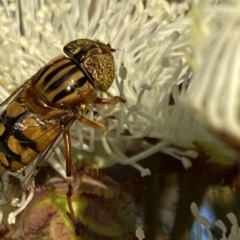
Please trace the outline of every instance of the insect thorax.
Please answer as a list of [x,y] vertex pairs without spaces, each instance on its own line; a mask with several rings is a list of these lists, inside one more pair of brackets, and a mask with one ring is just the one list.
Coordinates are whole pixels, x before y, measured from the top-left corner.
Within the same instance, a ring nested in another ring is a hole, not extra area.
[[59,56],[51,61],[42,68],[32,77],[32,81],[30,83],[27,87],[25,95],[26,99],[23,101],[29,104],[30,109],[39,113],[42,112],[42,114],[47,113],[54,110],[54,109],[69,110],[77,106],[77,107],[86,106],[93,102],[94,98],[94,88],[91,84],[88,79],[77,65],[70,59],[63,56]]

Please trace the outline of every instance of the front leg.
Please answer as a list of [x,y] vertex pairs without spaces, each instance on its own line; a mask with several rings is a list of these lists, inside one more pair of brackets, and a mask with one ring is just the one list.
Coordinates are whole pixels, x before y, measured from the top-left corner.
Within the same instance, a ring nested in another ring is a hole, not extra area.
[[103,125],[99,123],[89,119],[81,115],[79,117],[78,115],[78,120],[86,125],[98,130],[102,132],[104,132],[106,130],[104,125]]
[[112,96],[109,92],[105,92],[109,98],[95,98],[94,103],[95,104],[115,104],[120,103],[118,102],[125,103],[126,101],[126,100],[118,96]]
[[[118,96],[112,96],[109,92],[105,92],[109,98],[102,98],[96,97],[93,103],[96,105],[100,104],[101,105],[107,104],[108,105],[114,105],[120,102],[125,104],[126,100]],[[110,113],[110,114],[104,117],[105,127],[107,124],[107,120],[110,119],[116,119],[116,117]]]
[[[117,104],[119,102],[125,103],[127,101],[118,96],[114,96],[114,97],[108,92],[105,93],[112,98],[100,98],[96,97],[93,102],[93,104]],[[88,126],[93,128],[99,131],[104,132],[106,130],[105,126],[95,121],[89,119],[81,115],[79,115],[77,119],[81,122]],[[115,117],[109,116],[105,118],[105,120],[107,119],[114,118],[115,120]]]

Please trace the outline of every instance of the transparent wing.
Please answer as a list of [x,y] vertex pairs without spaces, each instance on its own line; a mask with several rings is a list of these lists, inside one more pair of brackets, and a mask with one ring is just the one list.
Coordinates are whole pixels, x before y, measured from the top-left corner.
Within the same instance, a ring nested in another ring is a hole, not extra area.
[[[25,122],[21,128],[21,119],[16,121],[15,125],[10,127],[18,130],[21,134],[25,135],[24,128],[26,128],[32,132],[35,137],[31,137],[31,141],[38,144],[38,149],[46,149],[36,156],[36,151],[33,151],[31,147],[28,148],[28,141],[22,142],[18,139],[11,138],[10,148],[11,151],[18,150],[21,152],[23,147],[25,148],[24,157],[21,158],[21,162],[29,164],[19,171],[15,172],[11,172],[2,164],[0,164],[0,205],[7,204],[12,201],[13,198],[21,198],[22,193],[25,191],[35,177],[44,159],[47,159],[54,151],[56,147],[61,140],[59,137],[62,133],[62,129],[58,123],[54,124],[50,123],[45,125],[41,131],[40,123],[36,124],[33,120],[40,118],[36,115],[32,114],[26,114],[23,119]],[[36,75],[28,80],[6,99],[0,106],[0,115],[4,114],[4,112],[12,101],[16,100],[22,93],[27,84],[34,79]],[[71,126],[76,117],[69,116],[69,118],[66,118],[66,123],[60,123],[67,127]],[[9,130],[9,135],[13,134],[11,130]],[[6,140],[2,138],[2,142]],[[10,138],[7,139],[8,143]]]
[[[5,168],[4,168],[0,166],[0,205],[3,203],[7,203],[8,201],[7,195],[8,189],[8,184],[11,178],[11,176],[6,172]],[[2,114],[7,108],[10,102],[11,102],[21,94],[24,89],[24,88],[29,81],[31,81],[32,78],[31,78],[28,80],[18,88],[6,99],[0,104],[0,114]],[[16,181],[15,181],[16,183],[18,182]]]
[[58,146],[62,139],[60,136],[62,132],[59,132],[59,133],[55,141],[52,142],[45,151],[38,155],[36,159],[23,169],[20,171],[15,173],[7,171],[3,172],[0,176],[0,205],[4,205],[10,203],[13,199],[17,198],[21,199],[22,193],[26,191],[27,188],[31,183],[35,177],[39,170],[45,159],[48,159],[55,149]]
[[17,89],[4,101],[0,104],[0,114],[7,108],[9,103],[19,95],[20,95],[27,83],[27,82],[31,80],[30,78],[29,80],[22,85]]

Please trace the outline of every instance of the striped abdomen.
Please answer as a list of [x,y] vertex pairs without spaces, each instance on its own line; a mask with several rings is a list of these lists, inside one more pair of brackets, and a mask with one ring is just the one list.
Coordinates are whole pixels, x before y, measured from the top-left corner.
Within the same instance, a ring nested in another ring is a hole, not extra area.
[[32,162],[36,157],[40,153],[44,151],[57,137],[61,131],[61,127],[55,124],[50,124],[50,123],[42,125],[42,123],[39,119],[32,116],[21,106],[17,99],[15,101],[11,102],[7,108],[0,116],[0,162],[3,168],[13,171],[21,170],[25,166]]

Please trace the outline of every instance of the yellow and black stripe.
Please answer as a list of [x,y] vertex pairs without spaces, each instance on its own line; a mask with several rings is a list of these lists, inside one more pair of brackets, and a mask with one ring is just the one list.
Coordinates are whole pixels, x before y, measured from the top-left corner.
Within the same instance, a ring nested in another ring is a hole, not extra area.
[[[0,161],[2,165],[6,170],[15,171],[20,170],[31,162],[36,158],[38,154],[42,152],[54,141],[61,131],[60,125],[52,124],[48,123],[43,125],[41,120],[36,117],[31,116],[28,111],[22,111],[22,107],[16,99],[14,102],[10,103],[9,107],[1,114],[0,119]],[[17,111],[19,113],[17,116]]]
[[47,64],[37,73],[35,78],[33,82],[35,87],[37,91],[41,93],[42,97],[45,99],[48,104],[53,105],[63,103],[69,102],[75,102],[78,98],[78,102],[81,94],[93,87],[88,79],[77,65],[72,60],[67,58],[64,56],[60,56]]

